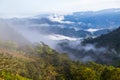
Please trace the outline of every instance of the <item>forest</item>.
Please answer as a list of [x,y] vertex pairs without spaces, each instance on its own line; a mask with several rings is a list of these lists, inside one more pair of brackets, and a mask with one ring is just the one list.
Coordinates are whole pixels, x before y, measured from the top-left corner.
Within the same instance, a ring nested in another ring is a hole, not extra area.
[[120,68],[108,65],[98,64],[93,62],[89,62],[83,63],[79,61],[74,61],[69,58],[66,53],[59,53],[51,48],[45,44],[41,42],[34,45],[30,45],[20,46],[17,44],[13,42],[5,42],[1,41],[0,44],[0,80],[120,80]]

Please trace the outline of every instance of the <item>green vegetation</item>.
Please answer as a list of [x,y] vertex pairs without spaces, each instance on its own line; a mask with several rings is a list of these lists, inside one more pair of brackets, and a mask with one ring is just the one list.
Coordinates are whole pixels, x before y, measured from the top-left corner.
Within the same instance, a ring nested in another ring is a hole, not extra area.
[[107,34],[101,36],[94,39],[90,38],[86,39],[83,43],[87,43],[96,44],[97,42],[97,47],[108,47],[114,49],[118,52],[120,52],[120,26],[119,28]]
[[83,45],[90,44],[95,44],[96,46],[96,48],[101,48],[99,47],[106,48],[106,50],[105,51],[100,53],[101,55],[103,52],[104,56],[103,54],[104,58],[104,59],[106,59],[106,61],[99,62],[103,64],[108,64],[116,66],[118,66],[119,68],[120,64],[120,55],[119,57],[120,53],[120,34],[119,36],[120,32],[120,27],[107,34],[99,36],[100,37],[94,38],[90,38],[86,39],[83,41]]
[[78,61],[74,61],[70,60],[66,54],[59,53],[54,50],[53,50],[43,43],[39,44],[38,44],[35,46],[23,46],[21,47],[14,44],[16,43],[7,42],[6,44],[4,41],[4,44],[0,43],[0,80],[120,80],[120,68],[117,68],[110,66],[103,65],[94,63],[95,62],[82,63]]

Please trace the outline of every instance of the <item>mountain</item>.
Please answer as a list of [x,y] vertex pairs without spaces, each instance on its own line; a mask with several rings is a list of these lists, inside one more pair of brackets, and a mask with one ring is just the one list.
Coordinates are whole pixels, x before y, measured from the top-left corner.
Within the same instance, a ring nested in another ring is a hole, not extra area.
[[[100,36],[101,34],[105,34],[111,31],[113,29],[105,28],[95,28],[81,29],[81,26],[77,27],[76,28],[74,24],[71,25],[71,24],[62,23],[51,21],[50,20],[46,18],[41,18],[43,19],[36,18],[38,19],[26,19],[28,20],[24,19],[20,20],[19,19],[15,20],[9,20],[15,23],[12,23],[19,26],[23,27],[22,28],[26,27],[31,30],[33,30],[40,33],[45,34],[57,34],[66,36],[76,38],[83,38],[96,36]],[[90,29],[92,30],[96,29],[96,31],[92,32],[88,30]]]
[[120,16],[120,9],[119,8],[117,9],[107,9],[99,11],[92,12],[94,11],[86,12],[76,12],[70,15],[65,15],[64,20],[67,21],[78,23],[82,24],[78,26],[81,26],[83,28],[114,28],[120,25],[119,21],[120,19],[119,14]]
[[120,25],[120,16],[119,18],[120,13],[120,9],[109,9],[100,11],[92,12],[76,12],[72,14],[63,15],[51,14],[39,15],[34,17],[28,18],[1,19],[0,20],[0,80],[120,80],[120,38],[119,34],[120,32],[120,28],[116,29],[117,28],[116,26]]
[[[74,61],[70,60],[66,54],[61,53],[61,54],[52,49],[48,46],[43,43],[38,44],[31,46],[30,45],[19,47],[15,46],[12,44],[4,43],[1,45],[0,43],[0,79],[3,80],[114,80],[112,79],[119,80],[120,78],[117,76],[120,76],[120,68],[119,68],[98,64],[91,62],[86,63],[82,63],[78,61]],[[108,75],[110,76],[112,77],[108,77]],[[13,47],[14,46],[14,48],[10,48]]]
[[119,63],[120,59],[119,54],[120,56],[120,38],[119,34],[120,32],[120,28],[118,28],[114,30],[113,31],[103,35],[99,36],[95,38],[87,38],[83,40],[79,41],[78,40],[76,41],[70,41],[66,40],[65,42],[65,40],[58,44],[58,48],[57,46],[58,50],[59,50],[66,53],[74,60],[79,60],[85,62],[92,61],[103,64],[118,66],[120,65]]
[[92,43],[92,44],[96,43],[96,46],[104,46],[108,47],[112,49],[115,49],[116,51],[120,51],[120,35],[119,37],[120,30],[120,26],[119,28],[107,34],[105,34],[101,36],[94,39],[90,39],[83,41],[86,43]]
[[107,9],[98,11],[92,11],[78,12],[74,12],[70,14],[64,14],[66,15],[60,14],[48,14],[47,16],[43,16],[42,18],[42,14],[39,18],[39,16],[34,18],[35,19],[31,19],[32,21],[33,22],[39,24],[41,24],[42,20],[45,23],[47,23],[51,25],[63,25],[64,27],[71,28],[71,27],[73,28],[82,29],[97,28],[114,28],[120,25],[119,21],[120,19],[119,17],[120,13],[120,8],[115,8],[111,9]]
[[[107,9],[99,11],[80,12],[75,12],[71,14],[59,15],[61,14],[47,14],[43,15],[43,14],[38,16],[27,18],[15,18],[8,20],[8,21],[18,25],[25,26],[26,24],[26,26],[35,30],[39,32],[41,32],[41,28],[42,30],[42,32],[50,34],[58,34],[70,37],[81,37],[85,38],[89,36],[90,37],[94,37],[102,35],[100,34],[105,34],[116,28],[120,25],[120,20],[119,16],[120,14],[120,10],[119,8],[117,9]],[[88,30],[91,29],[95,30],[95,29],[97,30],[92,33]]]

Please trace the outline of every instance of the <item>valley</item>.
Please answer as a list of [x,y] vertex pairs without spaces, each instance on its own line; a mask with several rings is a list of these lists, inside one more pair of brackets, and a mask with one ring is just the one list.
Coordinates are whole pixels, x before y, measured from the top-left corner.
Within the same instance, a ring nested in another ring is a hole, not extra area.
[[20,18],[0,19],[0,80],[119,80],[120,78],[120,62],[120,35],[119,37],[120,30],[119,25],[120,27],[120,16],[119,18],[120,13],[120,9],[119,8],[117,9],[107,9],[99,11],[81,12],[74,12],[71,14],[59,15],[61,14],[49,14],[43,15],[43,14],[25,18]]

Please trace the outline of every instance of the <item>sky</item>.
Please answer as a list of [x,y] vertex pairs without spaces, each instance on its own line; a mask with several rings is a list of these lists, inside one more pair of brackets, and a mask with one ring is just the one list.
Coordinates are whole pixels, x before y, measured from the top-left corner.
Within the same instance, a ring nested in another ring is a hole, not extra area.
[[82,11],[96,11],[104,9],[113,8],[120,8],[120,0],[0,0],[0,17],[21,17],[30,16],[46,13],[68,13]]

